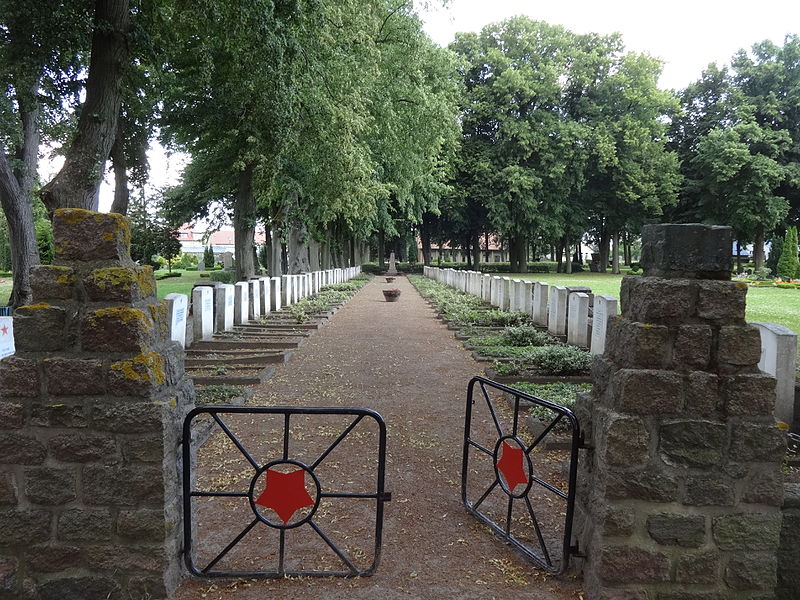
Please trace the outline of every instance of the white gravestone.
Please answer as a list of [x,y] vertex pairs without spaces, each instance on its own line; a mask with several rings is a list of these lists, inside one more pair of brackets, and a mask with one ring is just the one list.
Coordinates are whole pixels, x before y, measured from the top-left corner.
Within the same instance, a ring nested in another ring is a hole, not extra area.
[[213,297],[214,289],[212,286],[196,286],[192,291],[193,321],[193,335],[195,340],[210,340],[213,336]]
[[509,310],[511,301],[512,289],[512,283],[511,278],[507,277],[502,277],[501,279],[502,301],[499,308],[503,310]]
[[482,278],[481,296],[483,300],[487,303],[491,303],[491,285],[492,277],[489,275],[483,275]]
[[247,282],[238,282],[234,284],[235,290],[234,321],[235,325],[241,325],[245,323],[249,320],[248,316],[249,308],[249,286]]
[[589,297],[587,293],[578,292],[569,295],[568,304],[569,315],[568,319],[567,340],[569,344],[578,346],[585,348],[589,346],[588,322],[589,302]]
[[165,296],[164,300],[167,304],[168,314],[168,321],[170,329],[170,339],[179,343],[183,349],[185,347],[188,303],[188,296],[184,294],[171,293]]
[[0,359],[10,356],[15,355],[15,350],[13,330],[13,318],[10,316],[2,316],[0,319]]
[[518,295],[518,284],[521,284],[521,280],[517,279],[512,279],[509,285],[509,311],[519,311],[519,302],[520,298]]
[[555,335],[564,336],[566,332],[567,304],[568,292],[567,288],[562,286],[552,286],[550,290],[550,298],[548,314],[548,332]]
[[536,325],[543,326],[548,326],[548,307],[549,285],[543,282],[534,282],[533,301],[533,306],[532,310],[533,320]]
[[501,301],[501,280],[499,276],[493,276],[491,282],[491,299],[490,301],[491,305],[499,308]]
[[615,297],[606,295],[595,296],[592,323],[591,348],[590,350],[592,354],[603,354],[605,349],[605,345],[608,326],[609,321],[617,315],[618,311],[618,302]]
[[233,284],[221,284],[214,288],[216,313],[215,316],[215,332],[223,332],[232,329],[234,325],[234,313],[235,293]]
[[271,293],[270,294],[271,307],[272,311],[280,311],[282,306],[281,285],[281,277],[271,277],[270,280]]
[[281,284],[283,292],[282,301],[282,305],[287,306],[293,304],[292,293],[292,275],[282,275],[281,278]]
[[520,310],[529,315],[533,316],[532,308],[533,304],[533,282],[529,281],[523,281],[523,294],[524,300],[522,308]]
[[258,279],[252,279],[247,282],[249,286],[248,316],[249,320],[255,320],[261,316],[260,284]]
[[260,306],[261,314],[265,315],[271,311],[271,291],[270,278],[266,277],[259,277]]
[[776,419],[785,423],[792,427],[796,418],[794,411],[795,393],[794,395],[796,366],[797,338],[796,333],[785,327],[770,323],[750,323],[758,328],[761,336],[761,358],[758,365],[760,369],[776,378],[776,401],[774,415]]

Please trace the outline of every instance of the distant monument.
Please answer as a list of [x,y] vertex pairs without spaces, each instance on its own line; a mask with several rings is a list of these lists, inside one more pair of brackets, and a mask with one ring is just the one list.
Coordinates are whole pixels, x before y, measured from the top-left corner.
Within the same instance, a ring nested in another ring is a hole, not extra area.
[[392,251],[390,254],[389,263],[389,267],[387,273],[387,275],[397,275],[395,255],[396,254]]

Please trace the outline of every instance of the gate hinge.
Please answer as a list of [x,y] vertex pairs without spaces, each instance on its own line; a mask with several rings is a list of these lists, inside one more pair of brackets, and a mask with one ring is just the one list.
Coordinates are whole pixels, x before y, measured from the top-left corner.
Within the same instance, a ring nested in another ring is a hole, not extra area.
[[390,491],[388,492],[383,492],[379,495],[379,499],[382,501],[386,502],[391,501],[392,497],[392,493]]

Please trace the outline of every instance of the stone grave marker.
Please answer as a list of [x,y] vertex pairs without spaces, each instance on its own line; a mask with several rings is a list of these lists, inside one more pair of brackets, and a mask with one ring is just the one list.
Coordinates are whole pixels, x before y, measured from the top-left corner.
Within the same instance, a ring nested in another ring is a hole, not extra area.
[[271,311],[271,281],[269,277],[261,277],[257,280],[259,281],[260,305],[261,314],[265,315]]
[[797,335],[791,330],[783,326],[771,323],[750,323],[759,329],[762,350],[758,366],[760,370],[771,375],[776,378],[776,397],[775,418],[786,423],[796,431],[793,427],[800,417],[795,411],[795,389],[797,354]]
[[587,293],[578,292],[568,295],[568,310],[569,314],[567,328],[567,343],[584,348],[589,347],[588,323],[589,297]]
[[523,295],[524,299],[522,308],[520,310],[524,312],[529,315],[533,316],[533,282],[525,280],[523,283]]
[[550,293],[548,317],[548,332],[557,336],[562,336],[566,335],[567,308],[568,292],[567,288],[563,286],[551,286]]
[[395,253],[392,251],[389,258],[389,265],[387,275],[397,275]]
[[548,308],[549,286],[546,282],[534,282],[533,299],[532,316],[535,324],[541,326],[548,326]]
[[614,318],[618,312],[618,303],[615,297],[607,295],[595,295],[592,325],[591,346],[590,350],[592,354],[603,354],[605,347],[607,331],[609,320]]
[[224,270],[228,271],[233,270],[233,257],[232,253],[228,252],[223,252],[220,257]]
[[282,306],[282,287],[281,289],[282,278],[277,276],[270,278],[270,305],[272,311],[280,311]]
[[235,292],[234,315],[234,325],[241,325],[249,321],[249,284],[246,282],[238,282],[234,284]]
[[193,336],[195,340],[210,340],[213,336],[214,329],[213,318],[214,313],[213,306],[213,300],[214,288],[210,286],[195,286],[192,291],[193,319]]
[[170,339],[179,343],[182,348],[185,348],[186,342],[187,313],[188,307],[188,297],[184,294],[172,293],[167,295],[164,299],[167,305],[170,334]]
[[231,330],[234,326],[235,305],[235,289],[233,284],[220,284],[214,288],[215,312],[215,321],[214,330],[218,333]]
[[261,310],[260,283],[258,279],[252,279],[247,282],[249,287],[248,291],[249,295],[248,302],[248,319],[253,320],[258,319],[261,315]]

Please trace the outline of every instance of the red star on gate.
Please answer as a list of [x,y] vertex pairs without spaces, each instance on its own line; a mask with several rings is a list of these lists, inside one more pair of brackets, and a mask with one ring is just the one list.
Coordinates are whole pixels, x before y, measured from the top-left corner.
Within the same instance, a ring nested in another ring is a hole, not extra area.
[[509,491],[513,492],[515,487],[519,484],[528,484],[528,478],[523,465],[524,458],[522,449],[513,447],[503,440],[502,447],[502,456],[496,465],[506,482]]
[[305,487],[305,470],[299,469],[288,473],[267,469],[265,488],[261,494],[254,502],[259,505],[269,508],[275,511],[286,525],[297,510],[309,506],[313,506],[315,502],[308,493]]

